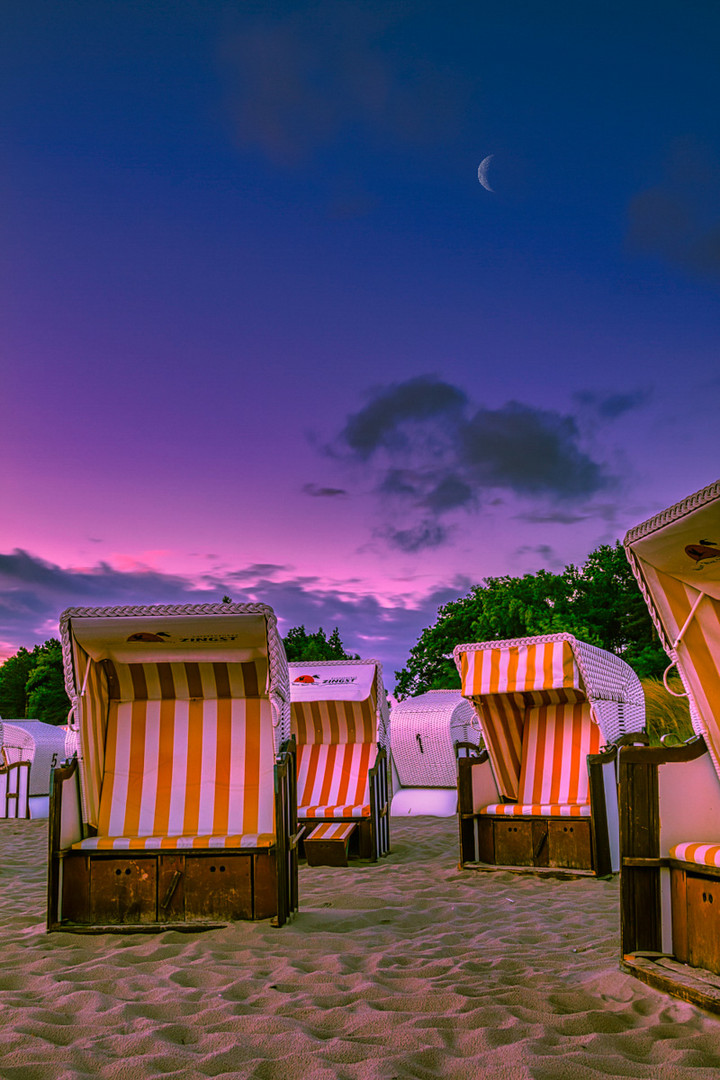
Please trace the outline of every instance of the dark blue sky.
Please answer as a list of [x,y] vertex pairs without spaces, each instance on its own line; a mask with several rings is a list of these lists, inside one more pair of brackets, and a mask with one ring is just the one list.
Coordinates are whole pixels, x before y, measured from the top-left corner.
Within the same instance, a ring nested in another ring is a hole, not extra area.
[[[398,667],[437,604],[487,575],[557,568],[716,477],[718,456],[720,229],[720,7],[714,2],[607,3],[153,3],[8,0],[0,14],[2,371],[0,571],[0,640],[7,651],[47,635],[65,603],[186,598],[200,588],[268,598],[289,623],[339,625],[352,646]],[[477,181],[478,164],[491,153],[489,193]]]

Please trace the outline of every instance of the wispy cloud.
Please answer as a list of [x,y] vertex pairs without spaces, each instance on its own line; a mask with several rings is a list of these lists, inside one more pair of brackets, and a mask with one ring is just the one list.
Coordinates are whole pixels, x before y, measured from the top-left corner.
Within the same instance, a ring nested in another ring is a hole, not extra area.
[[649,402],[652,396],[652,391],[648,388],[639,388],[633,391],[603,396],[591,391],[582,391],[573,396],[578,404],[595,412],[600,419],[613,420],[620,416],[643,407]]
[[317,498],[334,498],[344,496],[348,494],[347,489],[329,486],[323,486],[312,483],[306,483],[302,489],[303,493],[309,496]]
[[337,625],[347,649],[368,656],[368,642],[377,643],[377,658],[385,665],[390,685],[393,671],[402,667],[421,630],[434,621],[439,606],[467,592],[471,583],[462,577],[442,584],[411,600],[404,596],[382,596],[360,587],[356,581],[334,582],[315,576],[294,575],[291,568],[272,564],[256,564],[192,579],[155,570],[119,570],[103,562],[89,569],[66,568],[49,562],[21,549],[0,556],[0,658],[15,651],[20,645],[30,646],[56,633],[60,612],[68,606],[109,606],[121,604],[198,603],[220,600],[225,593],[238,601],[260,601],[271,604],[279,618],[282,633],[294,625],[323,626],[328,632]]

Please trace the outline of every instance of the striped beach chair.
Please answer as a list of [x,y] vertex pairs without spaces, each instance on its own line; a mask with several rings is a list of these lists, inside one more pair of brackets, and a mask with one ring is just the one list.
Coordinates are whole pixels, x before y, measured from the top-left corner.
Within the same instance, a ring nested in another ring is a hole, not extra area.
[[19,726],[0,720],[0,819],[30,818],[29,793],[30,772],[35,748],[34,742],[29,734]]
[[620,750],[622,967],[647,983],[720,1013],[720,480],[632,529],[625,538],[625,548],[661,640],[687,694],[695,736],[685,744],[643,748],[627,747]]
[[458,761],[458,794],[462,866],[523,867],[593,873],[604,877],[619,868],[618,814],[615,772],[616,746],[603,747],[644,728],[644,699],[640,684],[632,669],[615,655],[581,642],[567,634],[456,646],[454,655],[461,677],[463,695],[475,705],[485,744],[485,753]]
[[290,709],[286,658],[272,610],[263,604],[223,604],[217,605],[66,610],[60,621],[67,689],[73,703],[78,749],[76,758],[53,774],[48,929],[215,924],[233,919],[273,917],[280,926],[297,907],[297,831],[294,757],[289,748]]
[[[298,818],[305,828],[303,843],[308,860],[318,864],[322,854],[312,849],[322,843],[324,853],[335,843],[338,849],[345,844],[345,851],[374,861],[389,852],[389,795],[387,749],[388,708],[380,664],[373,660],[344,660],[340,661],[300,662],[289,664],[292,711],[292,731],[297,747]],[[319,827],[329,823],[349,825],[351,831],[337,830],[331,835],[329,829]]]
[[424,815],[453,817],[457,811],[457,746],[464,753],[478,753],[481,739],[479,723],[472,705],[457,690],[437,689],[406,699],[393,706],[390,715],[390,735],[393,776],[392,817],[400,817]]

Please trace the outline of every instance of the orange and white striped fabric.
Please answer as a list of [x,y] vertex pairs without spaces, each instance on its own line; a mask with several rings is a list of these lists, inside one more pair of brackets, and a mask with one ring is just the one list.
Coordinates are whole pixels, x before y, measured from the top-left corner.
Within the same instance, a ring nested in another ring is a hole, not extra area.
[[377,754],[376,692],[374,688],[369,697],[361,701],[338,700],[292,701],[291,729],[297,740],[298,812],[300,818],[328,818],[369,817],[370,804],[368,772],[374,764]]
[[587,763],[587,755],[599,752],[601,737],[598,726],[592,719],[590,706],[586,702],[545,706],[528,710],[525,716],[522,739],[522,757],[518,788],[517,802],[489,805],[480,811],[487,814],[562,816],[591,816]]
[[92,826],[97,827],[105,754],[105,738],[109,700],[106,680],[101,665],[90,658],[83,648],[73,639],[73,655],[77,684],[82,690],[79,699],[76,719],[80,729],[80,745],[83,763],[81,778],[86,819]]
[[109,661],[97,662],[91,659],[78,643],[74,642],[73,653],[79,687],[83,688],[79,705],[79,717],[83,763],[83,783],[88,823],[99,828],[100,801],[104,775],[110,701],[201,699],[257,698],[266,696],[267,673],[267,658],[235,663],[196,663],[192,662],[115,664]]
[[680,861],[691,862],[696,864],[720,868],[720,845],[716,844],[689,842],[684,842],[670,848],[670,857]]
[[307,838],[307,840],[331,840],[344,841],[348,839],[355,828],[355,824],[324,822],[315,827],[312,832]]
[[323,700],[317,701],[292,701],[291,710],[291,732],[295,734],[298,745],[315,744],[372,743],[376,741],[376,700],[374,691],[371,696],[362,701]]
[[525,803],[577,804],[589,802],[589,784],[586,760],[588,755],[597,753],[600,747],[601,737],[598,725],[592,721],[589,703],[553,706],[530,710],[526,718],[520,784],[519,801]]
[[492,804],[482,808],[478,813],[490,815],[560,817],[591,817],[591,807],[589,803],[585,804],[535,804],[505,803],[503,804]]
[[546,642],[540,642],[497,648],[469,649],[461,654],[461,667],[462,692],[465,697],[474,697],[492,694],[524,693],[530,691],[581,689],[579,670],[570,643],[565,640]]
[[243,662],[154,662],[115,664],[110,661],[102,661],[101,665],[105,672],[109,699],[114,700],[148,700],[256,698],[266,695],[267,659],[263,658]]
[[[81,849],[193,847],[260,847],[274,844],[274,755],[271,708],[268,699],[221,696],[210,699],[168,697],[169,681],[162,697],[149,696],[163,684],[147,680],[148,695],[128,702],[110,699],[105,744],[104,772],[99,803],[97,835],[75,845]],[[190,668],[194,665],[136,665],[140,667]],[[218,675],[214,689],[221,694],[225,685]],[[182,673],[173,670],[176,681]]]
[[366,817],[370,815],[369,783],[368,774],[374,763],[377,755],[377,745],[373,743],[313,743],[298,746],[298,813],[301,818],[323,818]]
[[476,699],[475,704],[479,710],[485,744],[493,764],[499,791],[506,798],[517,799],[519,792],[519,780],[522,757],[522,745],[525,716],[525,704],[519,694],[517,700],[512,694],[499,694]]

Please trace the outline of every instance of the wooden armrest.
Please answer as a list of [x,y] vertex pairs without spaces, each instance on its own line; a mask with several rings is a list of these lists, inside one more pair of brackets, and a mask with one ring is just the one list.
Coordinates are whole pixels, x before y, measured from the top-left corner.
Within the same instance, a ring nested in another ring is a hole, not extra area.
[[620,762],[625,763],[662,764],[695,760],[708,751],[704,739],[700,736],[695,736],[679,747],[633,746],[623,746],[620,751]]

